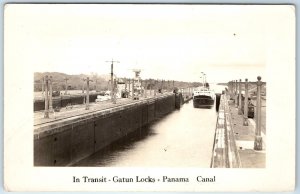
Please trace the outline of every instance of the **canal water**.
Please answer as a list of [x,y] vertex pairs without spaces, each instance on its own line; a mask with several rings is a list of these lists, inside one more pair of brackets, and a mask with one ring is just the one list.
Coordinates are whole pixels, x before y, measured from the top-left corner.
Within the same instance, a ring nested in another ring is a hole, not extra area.
[[211,160],[217,114],[215,107],[209,109],[195,108],[193,106],[193,102],[191,101],[188,103],[183,105],[180,110],[176,110],[169,114],[164,116],[136,133],[119,142],[114,144],[105,150],[94,154],[74,165],[76,166],[90,166],[113,167],[192,167],[209,168]]

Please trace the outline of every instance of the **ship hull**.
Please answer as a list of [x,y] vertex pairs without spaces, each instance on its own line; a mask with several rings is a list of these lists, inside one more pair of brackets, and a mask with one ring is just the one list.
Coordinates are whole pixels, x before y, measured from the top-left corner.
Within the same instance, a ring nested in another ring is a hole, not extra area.
[[193,101],[193,106],[196,108],[209,108],[213,106],[214,106],[214,99],[209,96],[194,96]]

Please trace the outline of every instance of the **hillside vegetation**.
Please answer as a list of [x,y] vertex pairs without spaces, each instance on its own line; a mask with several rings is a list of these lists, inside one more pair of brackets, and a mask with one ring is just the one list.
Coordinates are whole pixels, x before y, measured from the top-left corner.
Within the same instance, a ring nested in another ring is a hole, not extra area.
[[[82,80],[88,77],[94,82],[90,82],[90,89],[100,91],[108,90],[110,85],[110,74],[104,75],[93,74],[89,75],[85,74],[73,75],[69,75],[64,73],[54,72],[34,72],[34,91],[42,91],[42,83],[43,77],[47,75],[52,76],[53,84],[53,91],[61,91],[65,89],[65,78],[67,78],[68,90],[81,90],[85,82]],[[142,87],[149,89],[158,89],[173,90],[173,80],[143,79],[142,80]],[[174,87],[180,88],[195,87],[201,86],[201,83],[197,82],[190,82],[174,81]],[[127,78],[119,78],[120,83],[126,79]]]

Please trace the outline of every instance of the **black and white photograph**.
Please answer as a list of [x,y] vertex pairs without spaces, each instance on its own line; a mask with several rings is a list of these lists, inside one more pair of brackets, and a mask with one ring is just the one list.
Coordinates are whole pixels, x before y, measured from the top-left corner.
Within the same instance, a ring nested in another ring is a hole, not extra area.
[[[207,191],[289,191],[294,190],[295,164],[295,7],[291,5],[211,5],[189,4],[6,4],[4,10],[5,102],[10,108],[5,107],[4,168],[6,189],[13,191]],[[280,174],[283,168],[288,178],[274,187],[275,177]],[[16,179],[28,181],[12,181],[14,177],[13,169],[22,169],[24,175]],[[237,181],[243,182],[236,188],[229,187]],[[46,182],[32,183],[46,176]]]

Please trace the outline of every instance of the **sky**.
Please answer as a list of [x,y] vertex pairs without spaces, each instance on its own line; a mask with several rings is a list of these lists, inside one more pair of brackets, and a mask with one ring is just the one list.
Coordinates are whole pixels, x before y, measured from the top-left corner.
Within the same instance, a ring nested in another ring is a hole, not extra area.
[[[275,6],[253,6],[241,5],[237,6],[207,5],[84,5],[57,5],[38,4],[34,5],[10,5],[5,7],[5,37],[6,45],[5,50],[14,50],[10,54],[15,63],[21,63],[25,66],[32,67],[34,72],[61,72],[69,74],[91,73],[110,74],[110,60],[120,61],[114,64],[114,72],[117,77],[133,77],[132,69],[141,69],[141,78],[148,78],[185,81],[200,81],[201,72],[206,73],[208,82],[226,82],[237,79],[247,79],[255,81],[258,75],[264,77],[270,53],[270,42],[277,41],[269,36],[277,22],[275,16],[283,10],[277,10]],[[277,32],[285,37],[285,30],[281,34],[276,27]],[[279,22],[284,22],[285,17],[281,17]]]

